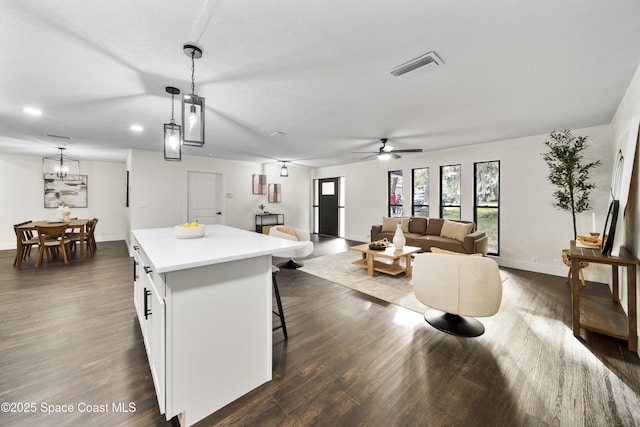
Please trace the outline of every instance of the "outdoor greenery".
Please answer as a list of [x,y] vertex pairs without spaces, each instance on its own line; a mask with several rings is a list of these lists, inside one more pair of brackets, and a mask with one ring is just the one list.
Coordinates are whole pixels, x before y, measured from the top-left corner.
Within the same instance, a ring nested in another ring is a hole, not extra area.
[[545,141],[548,151],[542,155],[550,170],[548,179],[556,188],[553,194],[554,199],[553,205],[559,209],[572,213],[574,240],[577,236],[576,215],[589,209],[589,192],[597,186],[589,181],[589,173],[591,169],[600,165],[600,161],[584,163],[582,153],[587,147],[587,137],[572,135],[570,130],[566,129],[561,131],[553,131],[550,135],[551,141]]

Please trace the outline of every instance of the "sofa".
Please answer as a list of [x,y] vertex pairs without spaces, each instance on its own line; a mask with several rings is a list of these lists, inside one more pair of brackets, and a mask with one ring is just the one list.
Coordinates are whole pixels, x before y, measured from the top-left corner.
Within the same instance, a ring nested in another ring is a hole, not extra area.
[[479,254],[486,255],[488,250],[488,239],[484,231],[475,231],[475,224],[470,221],[433,218],[413,217],[409,218],[383,218],[383,224],[371,226],[371,242],[386,239],[392,242],[398,222],[400,223],[407,245],[419,247],[425,252],[430,252],[432,247],[465,254]]

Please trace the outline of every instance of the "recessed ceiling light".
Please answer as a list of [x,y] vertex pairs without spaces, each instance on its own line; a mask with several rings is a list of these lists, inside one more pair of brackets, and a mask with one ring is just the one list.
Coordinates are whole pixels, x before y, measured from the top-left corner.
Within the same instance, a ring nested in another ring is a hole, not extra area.
[[132,131],[139,132],[143,131],[145,129],[142,126],[138,125],[131,125],[130,128]]
[[42,110],[32,107],[25,107],[23,110],[24,113],[31,115],[36,115],[38,116],[43,114]]

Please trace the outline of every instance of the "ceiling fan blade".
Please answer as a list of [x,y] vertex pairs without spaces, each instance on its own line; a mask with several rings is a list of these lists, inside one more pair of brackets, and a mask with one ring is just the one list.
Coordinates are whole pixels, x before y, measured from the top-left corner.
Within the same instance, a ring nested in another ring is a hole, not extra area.
[[371,158],[375,156],[378,156],[378,153],[373,153],[375,154],[372,154],[361,159],[359,160],[365,160]]
[[398,159],[402,157],[403,156],[401,156],[397,154],[395,153],[397,152],[393,152],[389,153],[393,159]]
[[417,149],[408,149],[394,150],[395,153],[409,153],[422,152],[423,150],[419,148]]
[[351,152],[349,153],[356,154],[354,153],[361,154],[370,154],[374,153],[376,154],[379,152],[365,151],[367,152],[360,151],[356,151],[358,152]]

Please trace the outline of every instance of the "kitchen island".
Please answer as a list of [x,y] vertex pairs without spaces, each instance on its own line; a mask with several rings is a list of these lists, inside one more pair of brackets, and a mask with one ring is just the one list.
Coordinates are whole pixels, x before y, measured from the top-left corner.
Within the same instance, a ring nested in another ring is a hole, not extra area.
[[207,225],[204,237],[189,239],[179,239],[174,236],[174,228],[132,230],[131,245],[134,257],[134,302],[148,357],[160,410],[168,421],[176,415],[182,426],[190,426],[272,378],[272,291],[271,274],[272,254],[300,247],[300,243],[221,225]]

